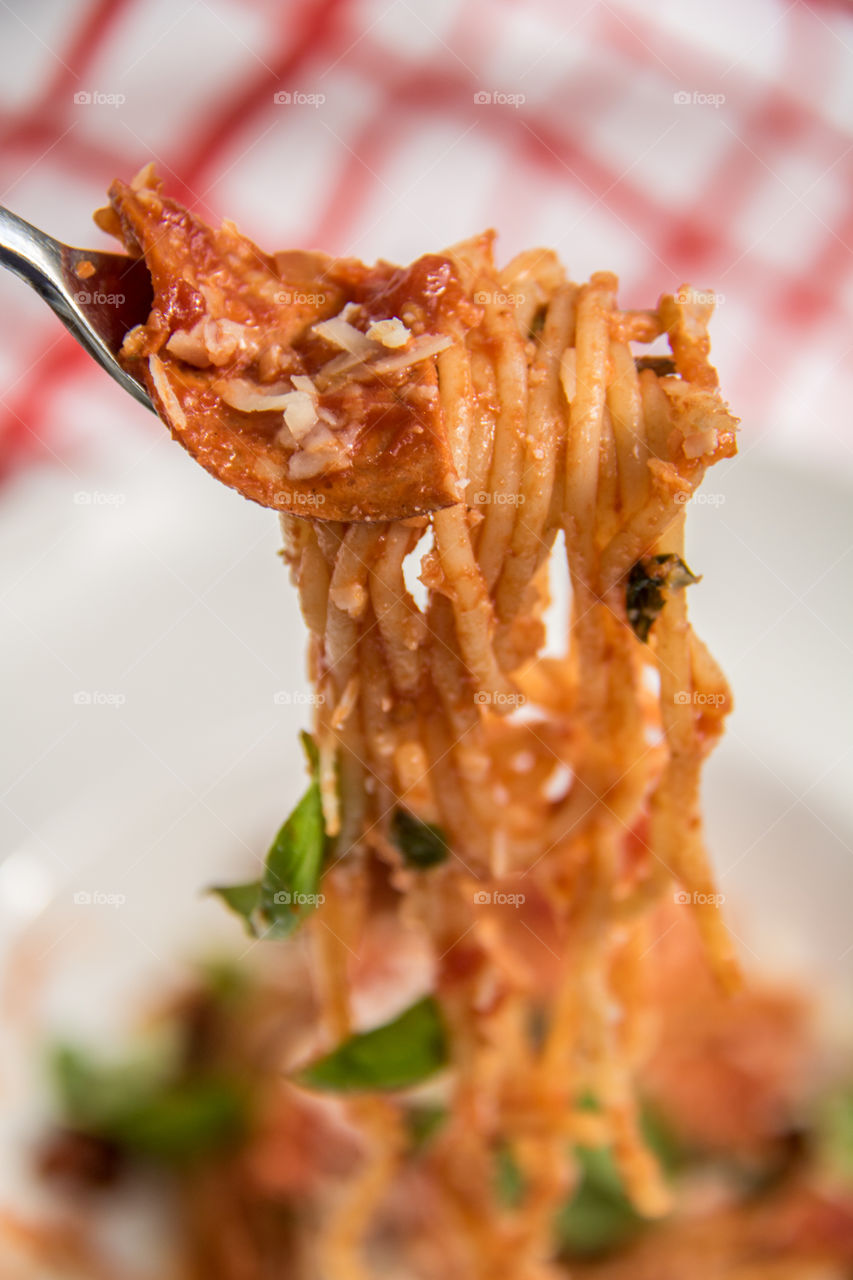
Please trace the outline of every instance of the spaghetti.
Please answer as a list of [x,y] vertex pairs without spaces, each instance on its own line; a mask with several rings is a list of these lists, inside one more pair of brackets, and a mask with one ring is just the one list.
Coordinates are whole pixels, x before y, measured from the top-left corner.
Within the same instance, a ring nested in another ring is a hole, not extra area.
[[[687,621],[683,548],[685,506],[710,465],[735,453],[735,429],[708,359],[709,302],[686,285],[648,311],[620,309],[612,273],[572,284],[551,251],[528,251],[498,270],[490,232],[404,270],[308,255],[264,255],[229,224],[214,232],[165,197],[149,168],[130,187],[116,183],[100,222],[147,258],[156,290],[152,318],[126,339],[126,359],[143,362],[157,406],[175,434],[209,469],[253,499],[281,509],[284,548],[310,633],[310,674],[319,696],[314,734],[328,853],[322,883],[324,902],[304,923],[315,951],[327,1044],[344,1043],[354,1030],[352,968],[381,902],[428,944],[422,986],[436,1001],[449,1044],[449,1117],[434,1143],[430,1188],[447,1252],[470,1277],[552,1277],[550,1222],[576,1177],[570,1153],[576,1142],[610,1147],[638,1211],[652,1217],[666,1212],[667,1192],[641,1134],[631,1080],[644,1049],[642,996],[636,977],[651,906],[674,887],[691,905],[720,984],[733,988],[738,975],[702,841],[699,772],[732,704],[726,679]],[[346,1102],[367,1152],[322,1223],[319,1275],[364,1280],[371,1228],[391,1193],[405,1147],[398,1094],[365,1091]],[[546,619],[559,542],[565,545],[571,616],[558,657],[545,652]],[[523,1186],[512,1206],[502,1202],[494,1184],[495,1153],[509,1151]],[[407,823],[437,840],[418,861],[400,831]],[[274,497],[284,490],[326,499],[311,510]],[[639,356],[634,349],[666,335],[671,356]],[[411,567],[419,565],[422,600],[414,599]]]

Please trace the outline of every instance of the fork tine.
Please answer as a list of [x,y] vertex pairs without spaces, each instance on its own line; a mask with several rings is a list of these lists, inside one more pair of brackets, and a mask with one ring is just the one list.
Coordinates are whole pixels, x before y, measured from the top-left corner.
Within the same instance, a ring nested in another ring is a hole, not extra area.
[[143,261],[124,255],[77,249],[61,243],[0,205],[0,265],[6,266],[34,289],[47,303],[74,337],[113,378],[141,404],[153,411],[153,406],[146,388],[119,364],[117,355],[127,329],[148,319],[152,297],[151,281]]

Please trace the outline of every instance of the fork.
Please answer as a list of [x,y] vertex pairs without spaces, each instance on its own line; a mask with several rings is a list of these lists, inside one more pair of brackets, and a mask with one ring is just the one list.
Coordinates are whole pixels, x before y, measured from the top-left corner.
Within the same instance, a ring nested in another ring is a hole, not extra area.
[[53,238],[0,205],[0,263],[30,285],[46,302],[74,337],[105,371],[141,404],[154,412],[154,407],[145,386],[119,364],[117,355],[127,331],[148,319],[153,295],[150,276],[143,260],[124,255],[71,247]]
[[[457,482],[445,439],[422,435],[419,425],[408,434],[413,448],[385,448],[378,458],[375,443],[361,464],[357,457],[350,468],[319,475],[309,491],[290,481],[280,447],[272,460],[249,443],[237,449],[245,468],[235,474],[227,447],[211,451],[207,434],[201,445],[178,430],[165,412],[161,415],[175,436],[216,478],[261,505],[305,518],[306,491],[314,502],[325,504],[315,519],[348,522],[399,520],[418,516],[458,502]],[[152,281],[143,258],[69,247],[0,205],[0,264],[15,273],[42,297],[78,342],[123,389],[149,410],[158,412],[145,385],[121,364],[118,357],[127,331],[149,319],[153,298]],[[228,439],[229,426],[214,419],[209,434],[220,441]],[[273,466],[284,487],[274,489],[268,475]],[[266,467],[260,494],[256,482],[262,463]],[[246,470],[245,457],[253,464]]]

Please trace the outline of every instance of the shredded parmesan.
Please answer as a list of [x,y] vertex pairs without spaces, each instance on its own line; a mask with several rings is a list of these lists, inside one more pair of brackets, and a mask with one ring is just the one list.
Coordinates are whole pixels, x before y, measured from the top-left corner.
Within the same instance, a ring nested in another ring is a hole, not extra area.
[[302,442],[300,448],[289,458],[288,471],[292,479],[306,479],[325,472],[340,470],[350,464],[350,453],[343,441],[319,421]]
[[316,376],[316,386],[321,391],[326,390],[335,380],[342,380],[344,375],[353,369],[365,366],[361,357],[349,353],[343,352],[325,364],[318,372]]
[[311,331],[331,344],[352,355],[362,358],[367,358],[376,351],[376,344],[367,336],[351,324],[340,315],[314,325]]
[[408,351],[376,361],[371,367],[372,371],[378,374],[383,374],[399,371],[431,357],[453,345],[453,339],[448,335],[427,335],[414,344]]
[[275,411],[282,412],[287,409],[293,392],[289,387],[285,388],[280,384],[262,387],[241,377],[225,380],[219,380],[213,383],[213,389],[229,406],[243,412],[264,412]]
[[316,401],[318,394],[317,389],[311,378],[306,375],[294,375],[291,379],[292,386],[295,390],[305,393]]
[[169,352],[185,362],[201,368],[211,365],[222,366],[233,360],[237,353],[246,343],[246,327],[227,318],[215,319],[205,315],[189,330],[176,330],[165,345]]
[[286,403],[284,407],[284,416],[285,424],[296,441],[301,442],[318,422],[318,416],[315,399],[305,390],[294,390],[282,398]]
[[176,423],[179,429],[186,429],[187,419],[182,407],[169,382],[163,362],[153,353],[149,358],[149,368],[155,388],[165,408],[168,417]]
[[718,444],[718,433],[714,427],[709,427],[704,430],[687,435],[684,440],[683,447],[685,457],[692,459],[714,452]]
[[367,331],[367,337],[379,343],[388,348],[395,349],[403,347],[410,340],[411,332],[398,317],[375,321]]

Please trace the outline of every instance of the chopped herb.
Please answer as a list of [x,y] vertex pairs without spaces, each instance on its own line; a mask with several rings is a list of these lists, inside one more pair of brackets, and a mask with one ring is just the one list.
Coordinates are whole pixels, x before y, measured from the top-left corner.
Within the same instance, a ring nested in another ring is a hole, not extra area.
[[246,1129],[246,1104],[241,1090],[231,1081],[212,1077],[179,1080],[173,1072],[140,1063],[105,1066],[91,1062],[82,1052],[65,1046],[54,1055],[53,1072],[64,1122],[75,1131],[112,1143],[121,1150],[165,1164],[180,1163],[238,1142]]
[[449,846],[445,835],[440,827],[422,821],[405,809],[396,808],[391,821],[391,839],[402,854],[407,865],[419,869],[425,869],[445,861],[449,853]]
[[311,782],[304,795],[278,832],[267,854],[262,878],[257,881],[231,886],[214,886],[210,891],[220,896],[229,908],[242,917],[249,933],[252,937],[279,938],[288,937],[322,900],[319,890],[327,843],[322,807],[319,777],[319,760],[316,746],[308,734],[302,734],[302,740],[311,772]]
[[674,554],[660,554],[640,560],[631,569],[627,582],[626,603],[628,620],[635,633],[642,642],[647,642],[652,625],[665,605],[664,591],[678,590],[700,581],[700,577],[693,574],[680,557]]
[[436,1001],[428,995],[389,1022],[370,1031],[353,1036],[327,1055],[305,1068],[298,1076],[299,1082],[318,1089],[340,1091],[405,1089],[420,1083],[442,1069],[447,1063],[445,1031]]

